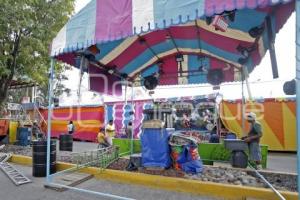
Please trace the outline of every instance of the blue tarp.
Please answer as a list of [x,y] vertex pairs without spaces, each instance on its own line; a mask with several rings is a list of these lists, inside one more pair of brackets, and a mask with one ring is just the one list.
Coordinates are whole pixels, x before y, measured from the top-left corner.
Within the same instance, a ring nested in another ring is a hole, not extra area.
[[169,168],[171,165],[170,150],[168,142],[170,134],[164,129],[152,128],[148,129],[144,129],[142,135],[141,134],[142,155],[142,166],[147,167],[158,167]]
[[197,153],[197,158],[193,158],[193,157],[191,154],[191,150],[194,149],[198,151],[197,145],[185,145],[184,148],[177,161],[181,166],[182,170],[187,173],[193,173],[191,174],[200,173],[203,171],[203,164],[200,158]]

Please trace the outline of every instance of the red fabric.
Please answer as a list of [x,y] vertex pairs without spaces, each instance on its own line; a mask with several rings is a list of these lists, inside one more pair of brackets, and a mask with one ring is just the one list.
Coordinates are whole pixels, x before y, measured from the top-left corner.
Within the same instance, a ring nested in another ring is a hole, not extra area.
[[9,126],[9,120],[0,120],[0,136],[2,136],[7,135]]

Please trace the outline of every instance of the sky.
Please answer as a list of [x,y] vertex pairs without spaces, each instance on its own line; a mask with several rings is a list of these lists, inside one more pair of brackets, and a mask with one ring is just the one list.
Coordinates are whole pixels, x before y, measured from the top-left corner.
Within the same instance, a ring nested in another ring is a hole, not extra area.
[[[295,77],[295,12],[289,19],[280,32],[276,36],[275,47],[277,58],[279,78],[273,81],[270,57],[268,51],[259,66],[256,67],[249,77],[251,96],[255,98],[268,97],[280,97],[284,96],[282,86],[285,81],[289,81]],[[84,75],[81,89],[82,97],[79,103],[77,93],[79,84],[74,86],[74,83],[79,83],[79,73],[77,69],[73,68],[71,71],[67,71],[66,74],[70,79],[64,83],[67,87],[72,88],[71,96],[68,97],[65,95],[60,98],[61,105],[96,104],[100,104],[104,101],[124,100],[126,97],[121,97],[115,98],[107,96],[102,96],[88,91],[88,78],[87,74]],[[134,98],[142,99],[175,97],[179,94],[187,96],[193,96],[207,94],[214,92],[211,86],[206,87],[202,86],[186,86],[182,87],[178,86],[164,87],[159,87],[151,97],[143,88],[138,88],[134,89]],[[227,99],[234,99],[241,98],[241,83],[230,83],[222,85],[219,91]],[[87,4],[91,0],[76,0],[75,5],[75,12],[77,12]],[[246,98],[249,96],[245,87],[244,86]],[[128,98],[132,95],[130,90],[128,93]]]

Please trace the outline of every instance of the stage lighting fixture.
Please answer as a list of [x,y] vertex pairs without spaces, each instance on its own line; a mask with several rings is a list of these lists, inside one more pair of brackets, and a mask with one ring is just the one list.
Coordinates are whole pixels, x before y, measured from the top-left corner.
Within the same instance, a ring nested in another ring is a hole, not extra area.
[[249,30],[248,32],[251,37],[256,38],[260,37],[263,33],[265,28],[264,25],[259,26],[255,27],[254,27]]

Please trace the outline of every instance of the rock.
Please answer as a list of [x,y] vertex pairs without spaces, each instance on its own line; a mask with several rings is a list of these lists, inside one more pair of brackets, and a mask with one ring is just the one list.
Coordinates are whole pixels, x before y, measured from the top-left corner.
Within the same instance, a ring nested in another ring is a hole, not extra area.
[[245,172],[241,172],[242,177],[243,176],[247,176],[247,173]]
[[242,185],[241,181],[234,181],[233,184],[238,185]]
[[245,177],[244,178],[243,177],[241,182],[245,185],[249,184],[249,180]]
[[227,174],[227,178],[230,180],[231,180],[235,179],[234,175],[231,174]]
[[221,178],[220,179],[219,177],[218,182],[223,182],[221,183],[226,182],[227,182],[227,179],[223,177]]

